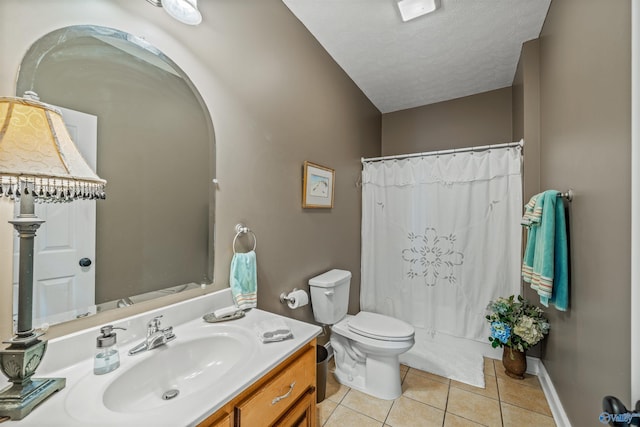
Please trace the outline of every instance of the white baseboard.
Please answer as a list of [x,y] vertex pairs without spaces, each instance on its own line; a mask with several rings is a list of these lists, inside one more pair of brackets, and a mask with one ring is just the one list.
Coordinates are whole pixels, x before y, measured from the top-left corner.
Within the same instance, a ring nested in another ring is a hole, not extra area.
[[527,357],[527,373],[537,375],[553,416],[555,422],[558,427],[571,427],[571,424],[561,403],[559,397],[544,365],[540,359],[531,357]]

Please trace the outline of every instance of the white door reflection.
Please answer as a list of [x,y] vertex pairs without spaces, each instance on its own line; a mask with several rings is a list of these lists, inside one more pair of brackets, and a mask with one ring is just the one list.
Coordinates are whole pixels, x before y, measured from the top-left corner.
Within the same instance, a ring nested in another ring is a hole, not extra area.
[[[44,203],[35,205],[35,212],[38,217],[46,221],[39,229],[35,241],[34,266],[33,318],[34,327],[39,327],[44,323],[54,324],[96,313],[95,298],[96,207],[96,202],[92,200],[77,200],[72,203]],[[96,171],[97,159],[97,116],[59,107],[71,137],[89,165]],[[14,329],[17,319],[17,294],[19,255],[19,240],[16,233],[14,239]],[[91,264],[83,267],[79,264],[82,258],[85,265],[89,259]],[[15,203],[15,217],[19,212],[19,203]]]

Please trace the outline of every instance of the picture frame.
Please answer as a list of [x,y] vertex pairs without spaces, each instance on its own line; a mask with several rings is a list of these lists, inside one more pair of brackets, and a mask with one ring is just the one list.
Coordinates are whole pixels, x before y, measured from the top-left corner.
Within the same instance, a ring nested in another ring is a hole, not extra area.
[[302,208],[333,208],[334,200],[335,171],[333,169],[307,161],[305,161],[303,167],[303,181],[302,204]]

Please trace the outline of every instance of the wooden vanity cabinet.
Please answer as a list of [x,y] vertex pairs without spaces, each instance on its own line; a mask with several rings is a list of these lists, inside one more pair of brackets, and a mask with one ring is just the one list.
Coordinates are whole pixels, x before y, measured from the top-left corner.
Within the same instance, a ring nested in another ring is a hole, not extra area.
[[288,427],[297,426],[316,427],[316,340],[314,339],[241,393],[235,398],[198,425],[198,427],[258,427],[277,426]]

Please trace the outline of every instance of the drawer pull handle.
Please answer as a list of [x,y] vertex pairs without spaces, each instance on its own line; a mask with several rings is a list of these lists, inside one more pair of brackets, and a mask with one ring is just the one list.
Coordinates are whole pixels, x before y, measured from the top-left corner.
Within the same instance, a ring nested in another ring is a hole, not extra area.
[[293,390],[295,385],[295,381],[291,383],[291,384],[288,392],[281,396],[275,397],[272,401],[272,405],[274,405],[280,401],[289,397],[291,394]]

